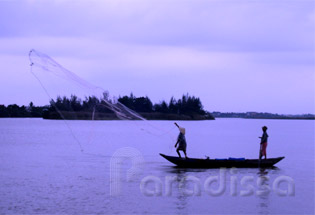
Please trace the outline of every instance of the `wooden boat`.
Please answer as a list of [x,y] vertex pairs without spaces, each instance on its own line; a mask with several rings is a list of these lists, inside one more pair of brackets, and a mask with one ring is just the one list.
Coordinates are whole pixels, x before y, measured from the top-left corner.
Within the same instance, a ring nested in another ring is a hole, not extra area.
[[271,167],[273,166],[284,158],[285,157],[283,157],[264,159],[258,160],[260,159],[251,159],[239,158],[217,159],[207,159],[185,158],[181,158],[172,156],[168,156],[160,153],[161,156],[172,163],[173,163],[179,167],[186,168],[218,168],[222,167],[231,168],[233,167],[238,168],[262,168]]

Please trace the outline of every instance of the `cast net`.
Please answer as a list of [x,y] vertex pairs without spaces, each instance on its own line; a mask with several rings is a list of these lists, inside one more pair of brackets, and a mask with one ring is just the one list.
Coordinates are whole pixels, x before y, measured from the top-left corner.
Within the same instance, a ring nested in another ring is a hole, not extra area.
[[[86,123],[85,128],[78,128],[76,123],[68,120],[88,120],[92,121],[107,120],[126,120],[130,121],[132,128],[140,131],[155,137],[167,137],[168,146],[169,150],[176,138],[174,131],[175,127],[171,122],[169,126],[158,126],[148,122],[144,117],[119,102],[117,97],[110,95],[109,91],[90,83],[64,67],[56,61],[47,55],[36,50],[32,49],[29,53],[29,59],[31,63],[31,72],[40,84],[50,100],[50,105],[44,114],[44,118],[51,119],[62,119],[80,148],[81,152],[87,152],[93,142],[99,124],[95,123]],[[83,133],[88,133],[88,135],[83,135]],[[108,136],[107,140],[111,139]]]

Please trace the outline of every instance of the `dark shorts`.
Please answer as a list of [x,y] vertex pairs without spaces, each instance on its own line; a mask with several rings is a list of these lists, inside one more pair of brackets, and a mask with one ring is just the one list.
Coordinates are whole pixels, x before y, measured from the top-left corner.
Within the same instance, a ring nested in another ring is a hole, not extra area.
[[177,148],[177,150],[186,151],[186,144],[182,143],[181,142]]

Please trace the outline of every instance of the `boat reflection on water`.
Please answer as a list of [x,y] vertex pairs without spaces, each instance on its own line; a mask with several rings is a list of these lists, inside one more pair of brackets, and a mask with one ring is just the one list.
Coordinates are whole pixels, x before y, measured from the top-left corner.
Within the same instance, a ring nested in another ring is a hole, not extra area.
[[[269,182],[269,178],[268,174],[270,170],[271,169],[260,168],[257,174],[259,178],[261,192],[257,195],[258,197],[258,205],[257,203],[258,214],[269,214],[269,198],[270,192],[269,188],[270,186]],[[273,169],[277,170],[277,168],[275,166]]]
[[[194,182],[189,179],[194,175],[194,174],[204,172],[207,170],[205,169],[196,169],[184,168],[174,167],[170,167],[166,170],[170,175],[170,176],[174,178],[173,182],[171,186],[172,191],[172,195],[176,198],[173,198],[175,207],[175,210],[177,214],[183,214],[187,213],[188,207],[188,203],[190,202],[190,198],[199,194],[194,192],[196,191],[193,187]],[[193,191],[191,192],[187,192],[188,190]]]
[[176,176],[176,181],[178,184],[178,192],[176,192],[176,202],[175,202],[177,214],[182,214],[186,211],[187,207],[187,200],[188,196],[183,192],[182,191],[183,187],[185,187],[186,183],[185,179],[187,176],[187,171],[184,169],[174,168],[173,174],[174,172],[177,177]]
[[[251,209],[257,214],[270,214],[270,205],[272,197],[272,186],[273,178],[279,175],[281,171],[278,167],[266,168],[244,168],[238,169],[224,168],[225,174],[224,182],[226,187],[223,192],[218,195],[210,195],[205,189],[204,184],[208,177],[221,177],[220,172],[223,169],[200,169],[190,168],[168,167],[163,170],[168,174],[168,176],[173,178],[171,187],[172,191],[171,195],[175,198],[169,198],[173,201],[174,209],[178,214],[184,214],[191,209],[199,205],[202,209],[206,206],[208,212],[213,211],[224,213],[226,210],[226,206],[231,204],[241,209],[248,206],[248,204],[252,204],[253,208]],[[249,176],[253,178],[252,184],[255,189],[251,196],[242,196],[240,191],[244,189],[241,184],[241,179]],[[231,178],[236,176],[238,180],[237,185],[237,190],[235,195],[232,195]],[[217,184],[222,182],[216,181],[211,185],[211,189],[217,189],[221,186]],[[198,193],[197,185],[198,185],[200,193]],[[221,202],[219,204],[214,202]]]

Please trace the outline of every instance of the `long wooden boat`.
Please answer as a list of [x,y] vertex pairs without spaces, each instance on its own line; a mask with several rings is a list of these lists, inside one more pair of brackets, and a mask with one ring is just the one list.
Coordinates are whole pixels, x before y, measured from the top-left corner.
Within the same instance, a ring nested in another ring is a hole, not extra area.
[[207,159],[185,158],[181,158],[172,156],[168,156],[160,153],[161,156],[165,158],[165,159],[178,166],[178,167],[187,168],[218,168],[223,167],[230,168],[234,167],[239,168],[262,168],[271,167],[273,166],[284,158],[285,157],[283,157],[264,159],[258,160],[260,159],[251,159],[239,158],[217,159]]

